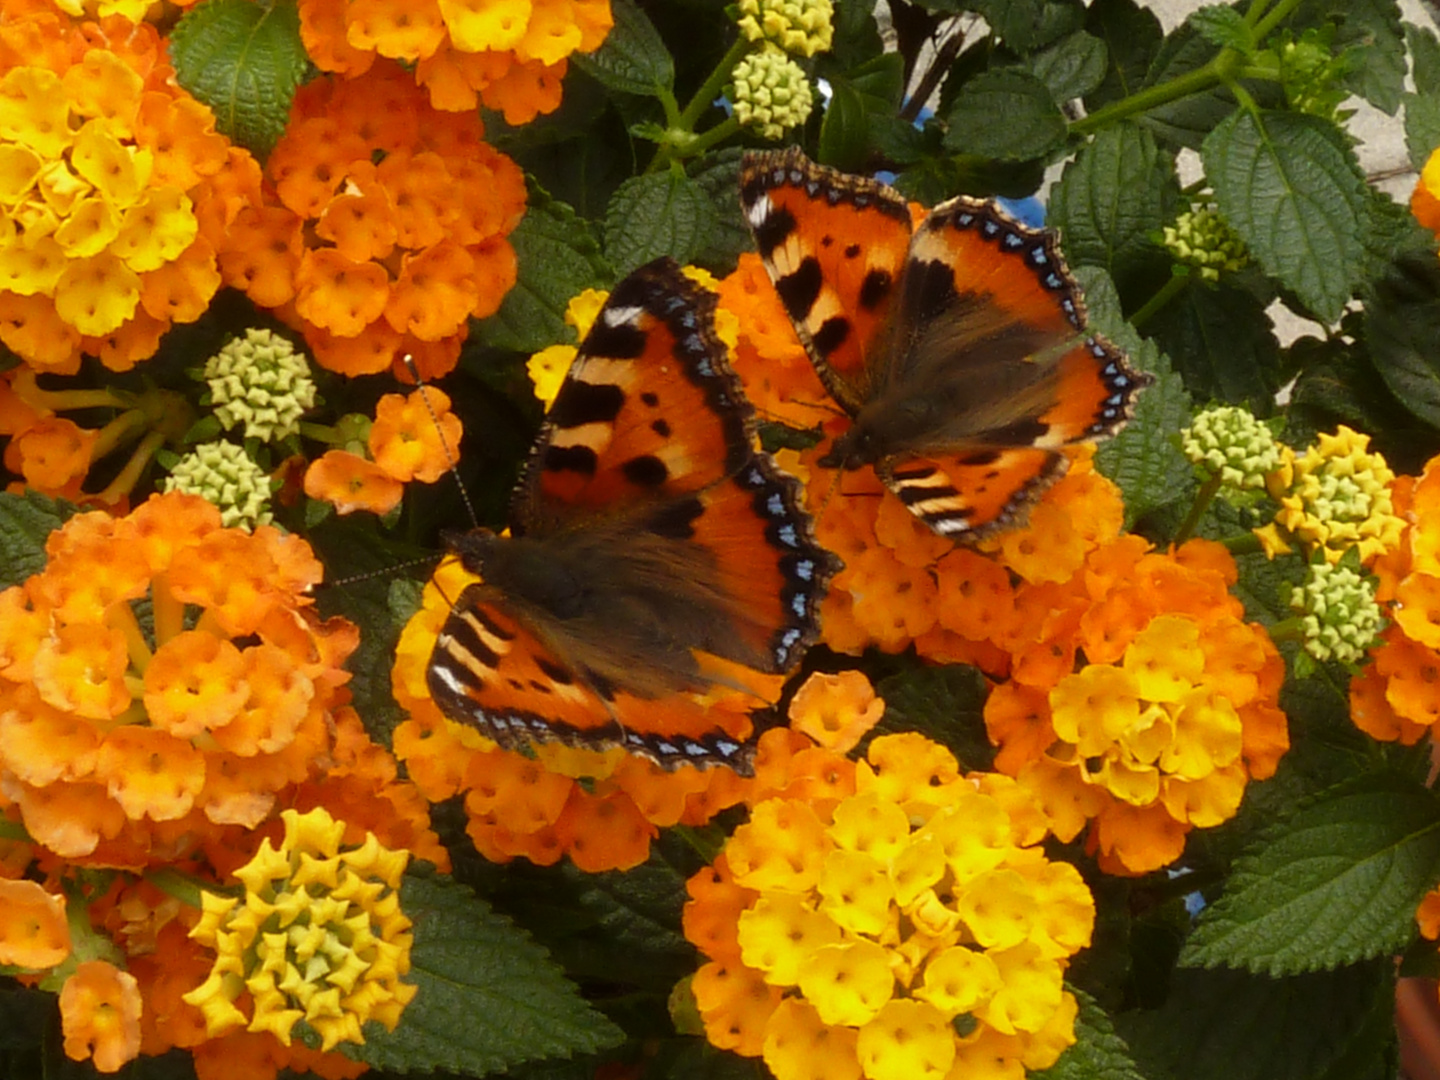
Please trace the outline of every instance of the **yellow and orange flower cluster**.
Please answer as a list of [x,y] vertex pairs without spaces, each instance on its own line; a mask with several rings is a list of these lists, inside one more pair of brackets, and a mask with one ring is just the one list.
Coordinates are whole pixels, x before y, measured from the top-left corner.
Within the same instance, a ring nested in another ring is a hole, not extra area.
[[83,353],[97,356],[111,370],[124,371],[153,354],[170,324],[197,320],[221,283],[216,260],[235,209],[230,193],[259,179],[255,161],[215,132],[213,114],[178,87],[155,28],[114,16],[97,23],[74,23],[45,4],[8,5],[0,27],[0,306],[0,340],[37,370],[74,374]]
[[687,937],[709,957],[691,984],[710,1041],[747,1056],[760,1056],[779,1080],[822,1076],[847,1080],[914,1080],[1019,1075],[1021,1069],[1047,1069],[1074,1040],[1075,998],[1062,988],[1067,961],[1090,941],[1095,912],[1093,899],[1075,867],[1047,859],[1037,845],[1047,832],[1040,814],[1014,782],[998,775],[964,776],[949,751],[914,733],[876,738],[847,786],[826,798],[774,798],[755,805],[749,823],[738,828],[713,866],[691,878],[684,920]]
[[[364,1043],[361,1024],[374,1019],[393,1031],[417,987],[400,981],[410,968],[411,922],[400,909],[399,889],[409,853],[384,847],[369,833],[361,847],[341,849],[346,826],[319,807],[303,815],[293,810],[284,811],[285,837],[277,850],[266,839],[253,859],[233,874],[246,887],[243,898],[204,892],[202,917],[190,935],[216,952],[216,961],[205,983],[182,998],[204,1012],[208,1034],[217,1035],[242,1027],[253,1033],[268,1032],[288,1048],[296,1025],[302,1022],[320,1037],[322,1054],[343,1042]],[[243,997],[249,1016],[236,1003]]]
[[298,91],[286,133],[266,161],[267,197],[241,209],[219,262],[226,281],[303,333],[313,357],[325,368],[352,376],[393,370],[402,380],[410,377],[402,359],[408,355],[425,378],[437,378],[454,368],[470,317],[492,315],[517,277],[515,254],[506,238],[522,217],[527,196],[522,173],[512,161],[486,144],[478,116],[434,111],[403,69],[385,60],[359,81],[319,78]]
[[301,34],[309,55],[320,69],[356,79],[387,58],[414,72],[414,80],[428,92],[431,105],[440,110],[474,112],[479,104],[503,114],[508,124],[522,124],[559,107],[562,83],[571,53],[591,53],[601,45],[613,25],[609,0],[490,0],[477,4],[458,4],[440,0],[385,0],[361,4],[348,0],[300,0]]
[[1371,653],[1372,660],[1350,683],[1351,718],[1364,731],[1376,739],[1414,744],[1440,721],[1440,457],[1429,461],[1419,478],[1400,477],[1393,486],[1394,510],[1406,522],[1397,544],[1374,561],[1372,568],[1379,582],[1376,598],[1392,624],[1383,631]]
[[222,528],[219,510],[195,496],[154,496],[126,518],[90,513],[75,515],[47,542],[47,567],[21,585],[0,592],[0,790],[35,840],[56,855],[76,863],[140,868],[153,859],[173,861],[220,837],[226,827],[253,828],[270,814],[281,791],[309,778],[328,758],[336,709],[345,703],[343,661],[358,643],[355,628],[343,620],[320,621],[306,592],[322,572],[304,541],[263,525],[252,532]]

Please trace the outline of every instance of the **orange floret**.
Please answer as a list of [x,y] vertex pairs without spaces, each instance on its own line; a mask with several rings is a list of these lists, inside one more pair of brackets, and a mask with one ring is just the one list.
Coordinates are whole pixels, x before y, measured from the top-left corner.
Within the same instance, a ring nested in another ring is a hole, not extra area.
[[100,1072],[114,1072],[139,1055],[141,1042],[140,1019],[143,1005],[136,978],[104,961],[86,961],[67,979],[60,993],[60,1006],[66,1056],[81,1062],[90,1057]]
[[0,963],[31,969],[51,968],[62,962],[71,953],[71,937],[66,917],[65,898],[46,891],[35,881],[0,879]]
[[461,421],[451,410],[451,400],[442,390],[429,386],[416,390],[407,398],[397,394],[385,394],[377,404],[375,420],[371,427],[368,446],[375,464],[392,477],[402,482],[417,480],[423,483],[433,483],[453,467],[463,433]]
[[309,497],[332,502],[339,513],[346,514],[361,510],[383,515],[394,509],[404,496],[404,486],[378,465],[348,451],[331,450],[312,463],[305,474],[304,489]]

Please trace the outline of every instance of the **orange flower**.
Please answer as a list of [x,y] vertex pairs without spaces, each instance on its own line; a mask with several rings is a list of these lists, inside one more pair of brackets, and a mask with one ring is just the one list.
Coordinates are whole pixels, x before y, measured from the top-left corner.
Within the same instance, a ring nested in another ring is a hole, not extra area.
[[395,394],[384,395],[378,404],[368,443],[373,460],[389,475],[403,482],[418,480],[424,483],[433,483],[453,467],[463,432],[460,419],[450,412],[451,398],[437,388],[426,387],[415,390],[407,399]]
[[330,450],[310,465],[305,474],[304,489],[308,496],[334,503],[340,515],[362,510],[383,515],[394,509],[404,496],[404,486],[378,465],[359,456],[342,450]]
[[88,961],[81,964],[66,981],[60,993],[60,1001],[65,1053],[73,1060],[80,1061],[91,1058],[99,1072],[114,1072],[139,1055],[141,1041],[140,1024],[142,1001],[137,982],[133,976],[105,961]]
[[885,709],[885,702],[877,696],[868,679],[861,671],[849,670],[834,675],[819,673],[812,674],[796,693],[789,706],[789,715],[793,729],[808,736],[818,745],[839,754],[848,753],[879,720]]
[[71,939],[63,897],[47,892],[34,881],[0,879],[0,963],[33,969],[51,968],[62,962],[71,953]]

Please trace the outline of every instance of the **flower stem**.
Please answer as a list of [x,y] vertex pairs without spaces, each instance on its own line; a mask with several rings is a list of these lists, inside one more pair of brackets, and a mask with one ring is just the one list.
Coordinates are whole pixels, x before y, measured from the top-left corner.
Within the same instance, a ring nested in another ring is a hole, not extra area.
[[1138,310],[1128,319],[1137,329],[1183,291],[1191,280],[1187,273],[1172,272],[1171,278]]
[[[205,888],[197,879],[167,867],[147,871],[144,875],[145,880],[167,895],[179,900],[188,906],[198,909],[202,907],[202,894]],[[220,891],[212,887],[210,891]]]
[[148,419],[144,410],[139,408],[132,408],[113,419],[101,430],[92,449],[91,460],[96,462],[106,456],[120,445],[129,441],[147,426]]
[[1172,545],[1179,546],[1190,538],[1204,513],[1222,486],[1222,475],[1216,472],[1201,487],[1187,516],[1172,539]]
[[114,504],[133,490],[141,474],[155,454],[164,443],[165,437],[161,432],[151,431],[146,435],[122,470],[102,492],[95,496],[96,500],[108,505]]
[[1147,88],[1071,123],[1069,127],[1070,134],[1085,134],[1191,94],[1206,90],[1231,77],[1233,71],[1239,67],[1242,55],[1234,50],[1225,47],[1205,65],[1169,81]]
[[685,132],[690,132],[730,77],[735,65],[753,46],[744,36],[739,36],[680,114],[678,127]]

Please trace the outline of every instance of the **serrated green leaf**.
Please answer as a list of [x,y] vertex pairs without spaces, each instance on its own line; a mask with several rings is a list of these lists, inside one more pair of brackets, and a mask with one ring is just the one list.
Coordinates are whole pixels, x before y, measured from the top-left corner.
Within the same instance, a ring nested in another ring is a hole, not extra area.
[[[1384,962],[1376,962],[1364,966],[1276,980],[1234,971],[1176,971],[1163,1009],[1126,1014],[1116,1020],[1145,1075],[1153,1080],[1315,1080],[1321,1078],[1369,1080],[1371,1072],[1361,1067],[1349,1075],[1330,1072],[1360,1047],[1370,1047],[1372,1057],[1379,1049],[1372,1027],[1376,1007],[1393,993],[1393,981]],[[1393,999],[1385,1007],[1393,1014]]]
[[1083,97],[1098,88],[1106,75],[1108,58],[1105,43],[1085,30],[1078,30],[1029,57],[1025,67],[1045,84],[1056,102],[1064,102]]
[[515,249],[519,266],[517,282],[494,315],[477,324],[477,343],[518,352],[532,352],[574,337],[564,321],[564,313],[571,298],[587,288],[599,287],[614,279],[586,223],[568,206],[532,186],[528,210],[508,240]]
[[987,690],[983,675],[975,668],[965,665],[952,665],[919,667],[888,676],[877,683],[876,692],[885,702],[885,713],[875,729],[877,733],[917,731],[947,746],[954,751],[966,769],[988,769],[993,761],[994,749],[986,735],[983,719],[983,711]]
[[740,254],[753,248],[753,241],[738,200],[740,160],[743,154],[742,148],[734,147],[705,155],[692,164],[691,178],[706,194],[714,211],[716,224],[703,245],[693,254],[693,261],[720,274],[727,274],[733,269]]
[[1364,176],[1338,130],[1330,122],[1304,114],[1264,112],[1257,116],[1243,111],[1227,118],[1203,141],[1202,157],[1222,214],[1244,241],[1263,269],[1288,287],[1325,322],[1337,319],[1361,277],[1363,253],[1360,237],[1367,225]]
[[1008,161],[1019,161],[1041,158],[1063,145],[1067,134],[1066,121],[1045,83],[1031,74],[1015,69],[1001,69],[984,72],[967,82],[955,99],[946,118],[949,126],[944,139],[945,146],[952,151]]
[[1196,400],[1246,405],[1259,416],[1267,416],[1274,410],[1274,396],[1282,381],[1280,352],[1266,307],[1243,289],[1223,283],[1212,285],[1193,281],[1182,293],[1154,315],[1145,326],[1162,349],[1172,357],[1190,395]]
[[[1235,98],[1227,87],[1219,85],[1207,90],[1187,95],[1144,113],[1140,121],[1160,139],[1172,145],[1198,149],[1207,133],[1235,109]],[[1207,64],[1218,51],[1218,47],[1206,40],[1188,21],[1164,39],[1145,77],[1143,88],[1157,86],[1191,73]]]
[[611,0],[614,26],[599,49],[591,55],[572,54],[571,62],[609,89],[634,94],[654,96],[673,88],[674,62],[667,47],[647,15],[633,0]]
[[20,495],[0,491],[0,588],[16,585],[44,569],[46,563],[45,546],[48,537],[76,512],[77,507],[60,500],[55,500],[31,490]]
[[1411,69],[1416,93],[1423,96],[1440,94],[1440,41],[1432,29],[1405,22],[1402,27],[1411,58]]
[[1066,1050],[1052,1068],[1028,1074],[1033,1080],[1146,1080],[1137,1066],[1124,1039],[1119,1036],[1111,1019],[1089,995],[1070,987],[1080,1006],[1075,1026],[1076,1042]]
[[1067,164],[1050,197],[1048,223],[1060,231],[1067,260],[1071,266],[1095,265],[1114,275],[1120,263],[1160,250],[1152,238],[1171,217],[1179,195],[1172,156],[1160,150],[1150,132],[1135,124],[1123,121],[1102,131]]
[[1081,27],[1085,14],[1083,7],[1072,0],[966,0],[961,7],[981,14],[1008,48],[1019,53],[1027,53],[1042,47]]
[[298,10],[294,1],[259,4],[246,0],[206,0],[185,13],[169,35],[169,51],[179,84],[214,112],[219,131],[263,160],[284,132],[294,94],[305,77],[309,63],[301,38]]
[[1132,94],[1140,89],[1164,39],[1164,34],[1158,18],[1152,11],[1131,0],[1094,0],[1087,12],[1085,29],[1106,45],[1108,63],[1104,78],[1096,90],[1085,96],[1086,109],[1092,112],[1104,105]]
[[1343,80],[1344,85],[1389,115],[1394,115],[1400,103],[1407,69],[1405,37],[1398,0],[1348,0],[1341,9],[1340,25],[1335,37],[1334,49],[1347,57],[1347,70]]
[[1408,157],[1415,170],[1423,169],[1431,154],[1440,144],[1440,91],[1421,94],[1405,94],[1403,100],[1405,106],[1404,127]]
[[1242,14],[1237,10],[1221,5],[1210,5],[1191,13],[1188,20],[1191,26],[1207,41],[1214,45],[1229,47],[1247,55],[1253,51],[1256,45],[1252,31]]
[[1440,358],[1434,345],[1440,340],[1440,264],[1430,253],[1397,261],[1386,278],[1376,283],[1365,301],[1364,337],[1372,363],[1398,402],[1430,426],[1440,426]]
[[1100,444],[1096,454],[1096,467],[1120,486],[1125,499],[1127,525],[1182,496],[1195,485],[1192,467],[1175,442],[1174,434],[1188,423],[1194,408],[1181,379],[1173,370],[1169,359],[1154,343],[1141,338],[1123,317],[1113,282],[1100,268],[1080,267],[1074,273],[1084,289],[1091,326],[1124,350],[1135,367],[1154,376],[1155,383],[1140,393],[1132,420],[1117,436]]
[[620,277],[660,256],[669,255],[682,263],[689,262],[697,251],[703,248],[718,228],[717,214],[707,192],[685,174],[675,171],[634,176],[621,184],[612,197],[604,220],[605,255]]
[[1203,913],[1180,959],[1185,966],[1231,966],[1269,975],[1289,975],[1331,968],[1400,951],[1415,933],[1414,913],[1419,900],[1440,876],[1440,805],[1432,793],[1413,780],[1390,772],[1362,777],[1329,790],[1279,824],[1238,861],[1223,895]]
[[401,908],[415,923],[410,973],[405,979],[419,988],[392,1034],[376,1024],[366,1025],[366,1044],[350,1049],[351,1055],[377,1068],[419,1072],[443,1069],[475,1076],[502,1071],[521,1062],[593,1052],[623,1041],[623,1033],[589,1005],[539,946],[466,887],[436,874],[414,871],[406,874],[400,893]]

